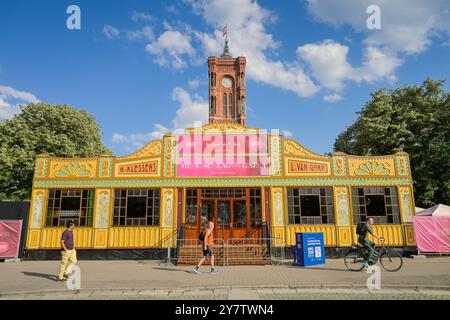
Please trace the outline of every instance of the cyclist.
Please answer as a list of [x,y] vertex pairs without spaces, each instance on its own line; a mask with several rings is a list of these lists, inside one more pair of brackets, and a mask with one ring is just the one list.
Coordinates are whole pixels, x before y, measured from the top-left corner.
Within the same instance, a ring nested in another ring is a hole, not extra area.
[[369,266],[369,262],[371,258],[375,256],[377,253],[375,250],[375,243],[367,239],[367,234],[369,233],[370,234],[381,241],[385,241],[383,240],[385,239],[375,234],[372,229],[372,224],[373,226],[374,222],[373,218],[369,217],[368,217],[365,222],[361,223],[360,232],[359,231],[358,243],[359,243],[365,248],[366,248],[369,253],[370,254],[367,254],[363,263],[364,266],[367,267]]

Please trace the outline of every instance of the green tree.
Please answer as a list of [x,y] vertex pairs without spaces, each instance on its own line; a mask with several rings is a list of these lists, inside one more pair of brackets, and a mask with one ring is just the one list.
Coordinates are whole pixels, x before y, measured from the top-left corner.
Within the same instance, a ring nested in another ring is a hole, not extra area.
[[384,155],[402,151],[407,152],[410,157],[412,175],[414,182],[416,205],[421,206],[431,206],[438,203],[450,204],[450,93],[443,90],[444,81],[438,81],[428,78],[420,85],[406,86],[391,90],[384,88],[371,94],[372,98],[358,114],[358,119],[337,137],[334,146],[334,150],[359,155]]
[[35,157],[41,153],[47,153],[52,156],[65,157],[83,157],[94,156],[111,152],[103,145],[99,127],[96,122],[95,117],[82,110],[75,109],[67,105],[53,105],[42,103],[21,106],[22,112],[11,119],[0,122],[0,200],[24,200],[29,199],[31,191]]

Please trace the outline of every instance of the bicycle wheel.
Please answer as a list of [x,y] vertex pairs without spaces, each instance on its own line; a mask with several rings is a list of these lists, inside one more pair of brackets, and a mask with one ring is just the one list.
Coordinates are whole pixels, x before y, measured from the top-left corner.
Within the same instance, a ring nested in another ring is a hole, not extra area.
[[353,271],[361,271],[364,267],[364,265],[362,264],[364,260],[364,256],[362,254],[360,250],[355,249],[351,249],[345,254],[344,258],[344,262],[348,270]]
[[386,251],[381,254],[380,258],[380,262],[384,269],[389,272],[395,272],[399,270],[402,266],[403,265],[403,261],[402,257],[400,253],[395,251],[386,250]]

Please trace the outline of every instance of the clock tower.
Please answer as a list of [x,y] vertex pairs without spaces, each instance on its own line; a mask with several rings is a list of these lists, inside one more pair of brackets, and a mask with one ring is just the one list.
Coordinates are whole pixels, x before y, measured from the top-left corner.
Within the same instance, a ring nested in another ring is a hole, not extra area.
[[209,123],[237,123],[242,125],[246,125],[246,111],[245,76],[246,58],[241,56],[236,58],[232,57],[229,51],[228,44],[228,39],[226,39],[223,54],[219,57],[212,56],[208,58],[209,90]]

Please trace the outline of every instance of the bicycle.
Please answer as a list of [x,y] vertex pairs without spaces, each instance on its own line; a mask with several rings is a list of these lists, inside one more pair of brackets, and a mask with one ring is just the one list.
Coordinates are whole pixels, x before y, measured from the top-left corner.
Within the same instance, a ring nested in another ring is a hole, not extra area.
[[[403,262],[402,255],[398,252],[391,249],[385,247],[384,241],[382,241],[382,246],[378,252],[377,250],[377,255],[369,260],[369,265],[373,265],[380,261],[380,263],[385,270],[389,272],[395,272],[401,269]],[[370,253],[367,249],[359,245],[353,245],[347,252],[344,257],[344,262],[348,270],[353,271],[361,271],[364,267],[363,263],[365,259]]]

